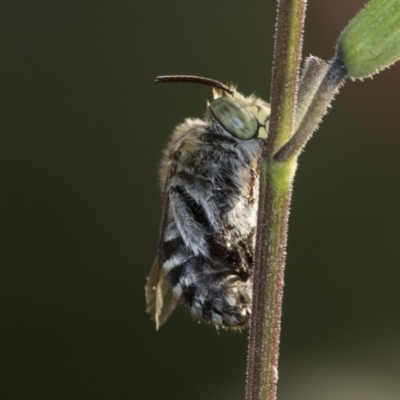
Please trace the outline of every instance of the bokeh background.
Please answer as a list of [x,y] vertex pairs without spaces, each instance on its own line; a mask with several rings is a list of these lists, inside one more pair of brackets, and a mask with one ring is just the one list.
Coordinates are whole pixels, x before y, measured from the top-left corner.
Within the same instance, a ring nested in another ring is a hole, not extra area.
[[[0,398],[5,399],[167,399],[185,400],[243,399],[247,333],[216,332],[214,327],[194,324],[185,309],[177,309],[168,323],[157,333],[145,312],[144,283],[155,253],[161,207],[157,173],[160,152],[173,126],[188,116],[202,116],[211,89],[193,85],[156,85],[152,82],[157,74],[195,74],[238,83],[240,91],[269,97],[275,10],[275,1],[205,0],[201,1],[41,0],[2,0],[0,7],[0,159],[1,245],[0,294]],[[399,267],[400,185],[400,65],[362,82],[346,82],[327,117],[301,157],[295,184],[290,225],[280,364],[279,399],[284,400],[395,400],[400,394],[400,274]],[[303,54],[331,58],[339,32],[362,5],[364,0],[309,0]]]

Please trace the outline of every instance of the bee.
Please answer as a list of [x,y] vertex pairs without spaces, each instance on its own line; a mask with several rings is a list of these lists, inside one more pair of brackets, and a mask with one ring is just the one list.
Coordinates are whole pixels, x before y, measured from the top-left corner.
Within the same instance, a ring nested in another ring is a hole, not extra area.
[[145,288],[147,304],[146,310],[156,322],[156,330],[167,320],[178,303],[186,305],[195,319],[226,328],[242,328],[247,326],[251,313],[253,278],[253,263],[258,202],[259,172],[258,161],[263,151],[268,132],[270,105],[254,95],[246,97],[239,93],[234,85],[226,85],[214,80],[192,76],[178,75],[157,77],[155,82],[188,82],[205,84],[213,87],[213,100],[208,103],[204,119],[187,119],[175,128],[162,156],[160,175],[163,194],[163,207],[157,254]]

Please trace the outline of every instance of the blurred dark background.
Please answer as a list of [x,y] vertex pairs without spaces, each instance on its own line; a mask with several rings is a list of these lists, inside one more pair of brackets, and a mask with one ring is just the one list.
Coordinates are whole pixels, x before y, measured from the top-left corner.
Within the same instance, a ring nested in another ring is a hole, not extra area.
[[[195,324],[185,309],[179,309],[158,333],[145,313],[144,284],[155,254],[161,204],[157,176],[160,153],[173,127],[187,116],[200,117],[210,96],[209,88],[191,85],[154,85],[154,77],[159,74],[195,74],[238,83],[240,92],[269,97],[275,10],[275,0],[133,1],[108,0],[51,1],[3,0],[0,6],[0,109],[1,245],[0,304],[0,361],[2,369],[0,392],[1,399],[231,399],[243,399],[244,389],[247,333],[216,332],[213,327]],[[400,386],[400,293],[399,289],[400,163],[400,65],[362,82],[346,82],[320,129],[301,157],[295,184],[290,225],[280,365],[279,400],[346,400],[399,399]],[[328,60],[332,56],[337,35],[365,1],[310,0],[305,33],[304,55],[314,54]]]

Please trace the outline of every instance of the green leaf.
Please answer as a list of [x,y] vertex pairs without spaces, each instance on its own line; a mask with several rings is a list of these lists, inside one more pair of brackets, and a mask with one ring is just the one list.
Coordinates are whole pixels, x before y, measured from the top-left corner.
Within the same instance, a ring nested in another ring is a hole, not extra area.
[[389,66],[400,59],[400,0],[371,0],[348,25],[339,37],[338,46],[338,50],[342,55],[349,78],[362,78],[370,76]]

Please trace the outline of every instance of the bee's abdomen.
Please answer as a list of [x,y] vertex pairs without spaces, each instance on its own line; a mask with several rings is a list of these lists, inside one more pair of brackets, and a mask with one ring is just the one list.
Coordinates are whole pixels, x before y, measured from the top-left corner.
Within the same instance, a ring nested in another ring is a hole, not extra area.
[[[252,292],[252,286],[249,274],[233,266],[229,269],[213,263],[202,256],[194,256],[189,254],[181,239],[177,237],[174,241],[175,252],[166,254],[171,257],[163,263],[165,271],[175,296],[180,298],[181,302],[190,308],[192,314],[195,318],[221,326],[240,328],[246,326],[250,316]],[[171,243],[166,242],[165,247],[170,247]]]

